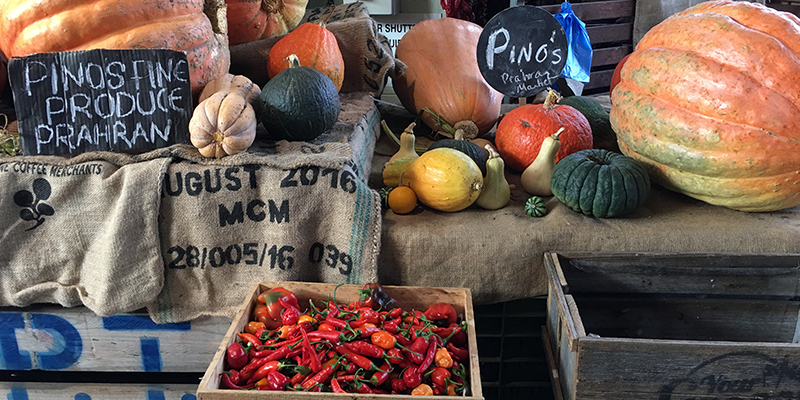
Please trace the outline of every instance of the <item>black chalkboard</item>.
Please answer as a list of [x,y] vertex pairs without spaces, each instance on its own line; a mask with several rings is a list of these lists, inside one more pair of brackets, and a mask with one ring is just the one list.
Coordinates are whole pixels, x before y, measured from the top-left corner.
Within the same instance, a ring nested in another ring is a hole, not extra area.
[[25,155],[75,154],[91,151],[116,151],[145,150],[163,147],[178,143],[188,143],[188,124],[192,111],[192,98],[187,57],[183,52],[158,49],[113,50],[98,49],[85,51],[36,54],[24,57],[14,57],[9,61],[8,70],[19,128],[22,149]]
[[524,5],[509,8],[495,15],[485,26],[479,38],[477,49],[477,59],[479,68],[487,83],[500,92],[511,97],[529,97],[534,96],[553,84],[559,76],[566,64],[568,52],[567,38],[561,24],[548,12],[536,6]]

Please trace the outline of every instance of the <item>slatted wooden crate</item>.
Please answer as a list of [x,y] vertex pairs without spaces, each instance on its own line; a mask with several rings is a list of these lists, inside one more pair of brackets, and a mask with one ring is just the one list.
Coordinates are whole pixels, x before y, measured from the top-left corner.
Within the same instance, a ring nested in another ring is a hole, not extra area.
[[[334,284],[278,281],[279,282],[262,282],[254,284],[250,293],[245,300],[222,341],[197,390],[197,399],[203,400],[258,399],[275,399],[298,400],[324,397],[362,399],[384,399],[409,398],[409,395],[389,395],[314,393],[285,391],[237,391],[226,389],[220,389],[220,375],[225,367],[224,362],[225,350],[235,339],[237,333],[242,332],[251,315],[256,299],[259,294],[272,288],[280,286],[294,292],[300,304],[307,304],[309,300],[325,300],[330,298],[336,287],[336,302],[347,304],[360,298],[358,291],[363,285],[344,285],[338,286]],[[425,310],[430,304],[437,302],[446,302],[454,306],[457,313],[464,316],[467,326],[467,332],[469,356],[469,395],[460,398],[475,400],[483,400],[480,376],[479,358],[476,339],[475,320],[470,289],[460,288],[441,288],[398,286],[383,286],[384,290],[391,296],[405,309]]]
[[[572,10],[578,18],[586,24],[586,28],[593,50],[590,80],[583,88],[583,94],[592,94],[608,92],[613,71],[621,59],[633,51],[633,20],[635,5],[635,0],[603,0],[599,1],[571,2]],[[560,12],[561,2],[553,5],[541,5],[540,7],[553,14]],[[537,3],[529,0],[528,4]]]
[[558,366],[558,379],[563,399],[656,399],[660,400],[717,399],[800,399],[800,331],[800,255],[649,254],[627,253],[545,253],[545,264],[549,280],[547,334],[554,358]]
[[[101,399],[192,400],[199,381],[231,322],[231,318],[211,317],[175,324],[155,324],[145,312],[101,317],[84,307],[66,308],[49,305],[24,308],[0,308],[0,375],[4,381],[0,382],[0,396],[5,395],[9,400],[56,399],[97,400]],[[179,376],[184,383],[174,384]]]

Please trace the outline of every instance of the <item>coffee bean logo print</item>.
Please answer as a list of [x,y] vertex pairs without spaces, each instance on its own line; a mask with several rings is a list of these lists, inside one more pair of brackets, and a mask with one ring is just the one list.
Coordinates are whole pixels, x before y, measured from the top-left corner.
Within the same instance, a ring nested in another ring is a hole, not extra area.
[[24,208],[20,212],[20,218],[26,221],[36,221],[35,225],[25,230],[27,231],[34,229],[41,225],[45,220],[44,216],[50,216],[54,215],[54,209],[48,204],[42,201],[49,199],[51,192],[51,187],[48,181],[43,178],[38,178],[34,180],[32,187],[32,192],[27,190],[21,190],[15,193],[14,198],[14,202],[19,206]]

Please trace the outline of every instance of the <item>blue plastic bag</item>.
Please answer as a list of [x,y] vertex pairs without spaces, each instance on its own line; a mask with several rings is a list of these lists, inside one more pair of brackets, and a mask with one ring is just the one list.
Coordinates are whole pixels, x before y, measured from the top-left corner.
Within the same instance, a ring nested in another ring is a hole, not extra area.
[[572,10],[570,3],[566,1],[561,4],[561,11],[554,15],[564,29],[567,39],[568,51],[567,62],[560,76],[584,83],[588,83],[590,79],[590,71],[593,51],[591,45],[588,34],[585,28],[585,23],[578,19]]

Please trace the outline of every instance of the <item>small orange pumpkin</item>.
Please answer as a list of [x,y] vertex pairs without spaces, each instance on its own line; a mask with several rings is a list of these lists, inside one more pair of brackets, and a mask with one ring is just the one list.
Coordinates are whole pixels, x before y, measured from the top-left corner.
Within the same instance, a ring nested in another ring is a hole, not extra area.
[[[404,107],[413,114],[419,114],[425,107],[452,126],[474,123],[480,136],[489,131],[499,119],[503,95],[488,84],[479,70],[476,55],[477,45],[482,29],[479,25],[468,21],[452,18],[427,19],[418,23],[407,32],[400,41],[396,49],[396,57],[408,67],[403,74],[393,79],[393,88]],[[441,125],[431,112],[422,113],[423,122],[434,130],[438,130]],[[467,135],[466,138],[471,140],[474,136]]]
[[275,43],[269,52],[267,68],[268,77],[271,79],[285,69],[289,68],[289,64],[286,60],[289,55],[295,54],[299,60],[300,65],[315,69],[323,73],[333,81],[337,91],[341,89],[344,78],[344,60],[336,38],[332,32],[325,27],[326,17],[317,21],[305,23],[299,26]]
[[555,157],[556,164],[561,158],[575,152],[592,148],[593,142],[591,127],[586,117],[574,107],[556,104],[558,97],[555,91],[551,90],[543,104],[529,104],[518,107],[508,112],[498,124],[495,136],[495,143],[497,150],[510,168],[520,172],[524,171],[534,160],[538,154],[543,140],[561,127],[565,130],[559,137],[561,145]]
[[228,35],[231,45],[240,44],[282,35],[297,27],[305,13],[308,0],[225,0],[227,7]]

